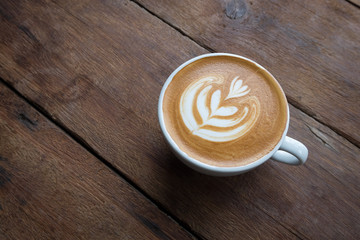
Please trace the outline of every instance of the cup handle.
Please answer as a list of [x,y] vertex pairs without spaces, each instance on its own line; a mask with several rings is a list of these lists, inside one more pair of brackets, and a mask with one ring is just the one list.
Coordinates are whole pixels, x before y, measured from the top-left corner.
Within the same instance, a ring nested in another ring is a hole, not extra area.
[[278,151],[277,150],[271,158],[271,159],[280,162],[292,165],[301,165],[305,163],[307,159],[308,155],[308,150],[305,145],[298,141],[294,139],[287,136],[286,136]]

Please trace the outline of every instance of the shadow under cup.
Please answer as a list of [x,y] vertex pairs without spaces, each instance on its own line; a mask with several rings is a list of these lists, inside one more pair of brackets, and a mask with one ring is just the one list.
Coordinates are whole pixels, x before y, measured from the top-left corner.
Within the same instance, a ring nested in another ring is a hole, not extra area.
[[[220,53],[212,53],[199,56],[189,60],[180,66],[169,76],[162,89],[159,100],[158,111],[160,126],[167,142],[176,156],[188,166],[202,173],[215,176],[231,176],[246,172],[260,165],[271,158],[288,164],[299,165],[305,162],[307,157],[307,149],[301,143],[286,136],[289,124],[289,110],[285,95],[281,87],[274,77],[264,68],[252,60],[234,54]],[[284,151],[278,151],[283,146]]]

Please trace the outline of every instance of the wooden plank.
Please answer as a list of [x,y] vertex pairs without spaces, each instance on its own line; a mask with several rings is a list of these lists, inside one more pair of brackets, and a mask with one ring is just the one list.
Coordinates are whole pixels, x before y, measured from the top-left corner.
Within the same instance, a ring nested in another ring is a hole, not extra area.
[[182,31],[200,44],[219,52],[230,52],[246,56],[258,62],[270,70],[282,85],[290,102],[310,115],[334,129],[359,147],[360,143],[360,109],[358,103],[353,99],[360,99],[360,87],[359,82],[360,70],[359,66],[360,62],[360,17],[359,10],[345,1],[297,1],[275,0],[271,1],[251,0],[231,0],[221,1],[211,0],[195,1],[138,0],[144,7]]
[[184,166],[171,154],[160,133],[156,113],[157,100],[162,84],[173,69],[184,60],[206,51],[132,3],[126,2],[88,2],[72,5],[62,2],[67,12],[51,3],[43,4],[23,2],[17,7],[2,6],[8,15],[0,30],[9,34],[2,38],[1,55],[2,76],[27,97],[38,104],[52,116],[119,169],[165,208],[188,225],[201,236],[208,238],[234,238],[240,236],[247,238],[259,238],[264,235],[273,238],[335,238],[339,236],[355,238],[360,230],[356,224],[359,214],[359,150],[342,138],[298,110],[291,107],[292,120],[290,134],[309,145],[310,157],[306,166],[296,168],[270,162],[252,172],[233,178],[212,178],[193,172]]
[[31,239],[130,239],[140,239],[144,237],[151,239],[191,239],[192,236],[150,202],[130,185],[88,152],[22,100],[0,83],[0,239],[28,239],[31,235]]

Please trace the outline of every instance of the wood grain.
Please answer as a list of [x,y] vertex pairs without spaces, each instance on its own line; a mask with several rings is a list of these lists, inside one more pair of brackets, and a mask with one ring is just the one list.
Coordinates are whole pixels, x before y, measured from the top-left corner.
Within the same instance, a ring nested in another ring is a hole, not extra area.
[[359,82],[360,70],[360,50],[359,46],[360,38],[360,17],[359,10],[345,1],[298,1],[276,0],[271,1],[243,0],[227,0],[219,1],[211,0],[195,1],[139,0],[142,6],[182,31],[200,44],[217,52],[229,52],[239,54],[253,59],[271,71],[282,85],[290,102],[310,115],[334,129],[359,147],[360,143],[360,109],[358,103],[353,99],[360,99],[360,86]]
[[157,122],[157,101],[161,86],[172,70],[183,61],[207,51],[133,3],[125,1],[119,2],[105,1],[101,2],[83,1],[72,4],[62,0],[59,6],[51,2],[39,2],[21,1],[13,5],[9,3],[0,3],[2,15],[1,32],[8,33],[1,36],[0,53],[1,77],[41,108],[51,117],[70,131],[80,141],[84,142],[115,166],[164,208],[190,227],[202,237],[235,239],[240,237],[249,238],[287,238],[335,239],[340,237],[356,239],[360,231],[357,221],[359,213],[359,149],[329,129],[295,108],[291,108],[291,126],[289,134],[309,146],[310,156],[306,165],[298,168],[270,162],[247,174],[230,178],[213,178],[196,173],[182,165],[173,155],[165,144]]
[[192,239],[191,235],[184,230],[126,182],[70,138],[26,103],[0,83],[0,239],[7,239],[135,239],[141,239],[145,236],[149,239]]

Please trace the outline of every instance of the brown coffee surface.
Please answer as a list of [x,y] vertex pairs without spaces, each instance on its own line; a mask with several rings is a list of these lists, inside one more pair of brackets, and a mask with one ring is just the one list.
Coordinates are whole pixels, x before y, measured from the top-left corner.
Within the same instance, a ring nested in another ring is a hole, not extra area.
[[279,142],[286,127],[287,117],[287,103],[286,98],[277,81],[262,68],[251,62],[240,58],[229,56],[213,56],[200,59],[186,66],[175,75],[165,91],[163,102],[163,112],[166,129],[179,148],[190,157],[210,165],[227,167],[242,166],[255,161],[270,152]]

